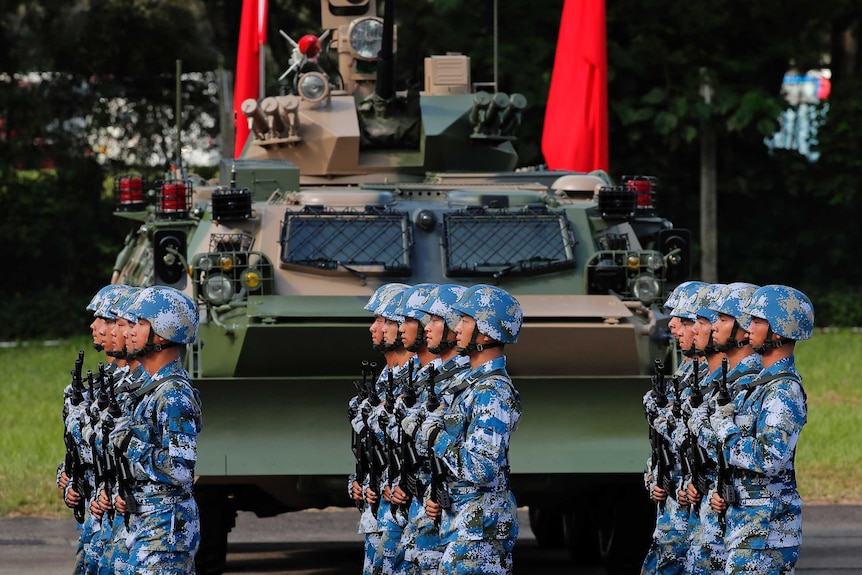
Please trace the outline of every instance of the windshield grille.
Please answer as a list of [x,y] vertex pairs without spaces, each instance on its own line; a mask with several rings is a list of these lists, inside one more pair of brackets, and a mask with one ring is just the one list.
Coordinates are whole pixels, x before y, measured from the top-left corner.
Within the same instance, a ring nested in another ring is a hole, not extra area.
[[564,213],[551,213],[542,208],[528,208],[521,212],[500,212],[478,209],[457,212],[444,215],[444,228],[447,276],[489,275],[497,277],[504,275],[527,275],[545,273],[559,269],[575,267],[575,243],[570,224]]
[[283,223],[281,237],[281,260],[283,264],[328,271],[342,270],[355,273],[369,273],[407,275],[411,274],[410,247],[412,243],[408,216],[406,212],[369,207],[364,211],[347,210],[335,211],[312,207],[307,207],[300,212],[287,212]]

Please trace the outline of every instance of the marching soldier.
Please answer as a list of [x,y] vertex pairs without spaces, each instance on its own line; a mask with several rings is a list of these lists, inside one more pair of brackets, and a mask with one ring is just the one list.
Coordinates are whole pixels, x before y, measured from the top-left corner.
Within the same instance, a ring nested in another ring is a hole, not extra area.
[[433,520],[442,513],[441,540],[445,547],[439,566],[440,573],[461,574],[512,573],[512,551],[518,532],[516,500],[509,488],[509,470],[508,451],[511,435],[517,428],[521,412],[520,397],[506,371],[505,345],[516,343],[524,315],[518,301],[506,291],[494,286],[477,285],[467,289],[452,307],[462,315],[456,330],[457,352],[469,356],[471,367],[464,377],[465,389],[449,404],[429,413],[417,432],[417,451],[442,458],[452,479],[448,484],[452,507],[447,511],[430,500],[426,502],[426,512]]
[[708,371],[706,378],[699,378],[699,386],[690,388],[682,406],[683,420],[679,421],[673,437],[678,447],[688,449],[692,459],[692,477],[687,486],[687,495],[698,518],[696,525],[690,532],[690,545],[686,555],[686,572],[701,575],[720,575],[724,570],[726,555],[722,530],[719,524],[718,515],[712,511],[706,498],[715,487],[718,481],[716,455],[697,444],[696,435],[689,430],[688,425],[693,408],[714,397],[722,374],[722,360],[725,356],[716,346],[713,337],[713,325],[718,321],[718,313],[711,309],[725,284],[714,284],[701,288],[689,302],[689,310],[695,314],[696,320],[693,329],[696,353],[706,361]]
[[[668,476],[665,482],[659,476],[659,461],[648,461],[647,486],[651,498],[657,503],[656,527],[653,533],[651,546],[644,561],[641,571],[642,575],[680,575],[684,573],[685,557],[688,546],[690,508],[687,501],[679,502],[675,489],[664,489],[660,483],[667,485],[680,485],[682,480],[680,454],[667,432],[666,425],[670,411],[669,405],[661,408],[657,405],[657,399],[650,389],[644,397],[644,407],[648,422],[655,430],[657,419],[664,423],[666,437],[659,435],[659,441],[663,441],[673,459],[668,469],[662,471]],[[692,376],[693,334],[690,323],[684,323],[678,310],[679,303],[690,297],[706,284],[698,281],[689,281],[681,284],[671,293],[664,305],[670,312],[669,328],[684,353],[684,360],[672,377],[684,381]],[[663,392],[670,402],[676,401],[674,388],[671,384]]]
[[193,496],[193,486],[197,436],[201,428],[201,406],[198,391],[192,387],[188,374],[182,366],[180,347],[195,342],[198,325],[198,315],[195,303],[179,290],[163,286],[155,286],[143,289],[126,313],[137,320],[130,332],[132,347],[148,375],[148,381],[136,391],[137,401],[131,416],[118,418],[110,438],[114,452],[125,457],[132,475],[131,495],[137,505],[131,514],[128,539],[129,550],[125,574],[182,574],[194,572],[194,557],[200,542],[199,512]]
[[[372,429],[372,420],[376,419],[382,409],[379,404],[385,397],[384,391],[390,369],[394,367],[397,360],[397,348],[393,345],[387,345],[384,339],[384,330],[386,319],[380,313],[392,297],[409,287],[405,284],[389,283],[378,288],[363,308],[374,313],[374,319],[369,328],[373,350],[383,353],[386,363],[380,373],[371,392],[375,397],[365,399],[360,403],[356,397],[351,402],[349,410],[352,426],[358,435],[364,435],[367,426]],[[366,502],[362,508],[359,525],[359,532],[365,535],[363,575],[372,575],[382,536],[382,530],[377,517],[379,503],[378,490],[380,485],[371,486],[371,473],[367,473],[365,477],[351,477],[349,481],[351,497],[356,501]]]
[[710,422],[724,457],[733,470],[733,487],[737,502],[728,505],[726,519],[727,573],[789,574],[794,572],[802,537],[802,502],[797,488],[794,459],[798,438],[807,418],[806,396],[794,362],[795,343],[812,337],[814,318],[813,304],[806,295],[790,286],[768,285],[754,291],[745,310],[750,317],[742,327],[749,333],[751,346],[761,357],[763,368],[756,380],[747,385],[735,402],[716,404]]
[[[469,366],[469,357],[459,355],[456,350],[456,329],[461,317],[452,307],[467,288],[453,284],[444,284],[434,288],[419,308],[428,316],[424,331],[428,351],[436,356],[429,365],[434,369],[434,381],[422,386],[423,391],[417,402],[417,407],[404,418],[402,425],[406,437],[414,441],[418,425],[424,420],[426,413],[425,408],[429,399],[429,386],[434,386],[434,395],[439,397],[445,394],[447,403],[451,404],[455,386]],[[417,476],[417,483],[425,488],[420,495],[412,499],[407,525],[402,536],[402,545],[405,549],[406,573],[436,574],[444,548],[441,542],[438,524],[426,514],[424,501],[437,496],[431,492],[434,487],[430,459],[424,457]]]

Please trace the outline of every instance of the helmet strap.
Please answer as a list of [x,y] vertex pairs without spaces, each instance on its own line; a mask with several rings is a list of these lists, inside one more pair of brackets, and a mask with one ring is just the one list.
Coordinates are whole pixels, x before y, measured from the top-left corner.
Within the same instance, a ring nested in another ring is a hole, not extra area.
[[444,325],[442,334],[441,339],[438,345],[433,347],[428,346],[428,351],[433,354],[438,355],[447,350],[452,348],[456,346],[455,342],[448,340],[448,336],[451,332],[448,327],[448,325],[444,322],[443,327]]
[[772,349],[776,349],[781,347],[784,342],[783,338],[777,340],[773,340],[772,337],[774,333],[770,325],[768,329],[765,341],[761,345],[757,346],[753,346],[755,353],[762,355],[768,351]]
[[474,326],[470,341],[466,347],[457,347],[457,351],[459,355],[466,356],[473,352],[481,352],[487,349],[502,346],[501,342],[493,341],[483,344],[476,343],[479,333],[478,326]]
[[713,344],[717,352],[723,353],[735,348],[739,349],[749,345],[750,339],[737,340],[736,335],[741,326],[739,324],[735,319],[730,336],[724,344]]

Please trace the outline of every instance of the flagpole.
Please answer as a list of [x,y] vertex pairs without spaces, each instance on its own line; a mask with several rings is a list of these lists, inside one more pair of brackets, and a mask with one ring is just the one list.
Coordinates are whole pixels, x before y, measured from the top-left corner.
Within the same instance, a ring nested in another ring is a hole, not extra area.
[[258,98],[261,99],[265,97],[265,45],[261,42],[258,43],[259,65],[259,87]]

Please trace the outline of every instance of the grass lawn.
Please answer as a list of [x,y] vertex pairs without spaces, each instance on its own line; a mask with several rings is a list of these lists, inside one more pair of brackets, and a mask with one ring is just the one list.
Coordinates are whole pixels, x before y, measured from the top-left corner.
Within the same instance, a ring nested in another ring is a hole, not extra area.
[[[84,370],[97,368],[97,358],[104,356],[92,350],[89,338],[82,338],[55,346],[30,346],[0,349],[0,363],[4,374],[0,390],[0,517],[18,515],[65,516],[69,515],[54,486],[56,465],[63,459],[62,389],[70,382],[70,373],[79,348],[86,350]],[[800,343],[797,350],[797,364],[808,394],[809,419],[801,438],[796,459],[801,493],[807,503],[862,503],[862,447],[858,442],[862,436],[862,387],[855,382],[857,358],[862,357],[862,332],[843,330],[817,331],[813,340]]]

